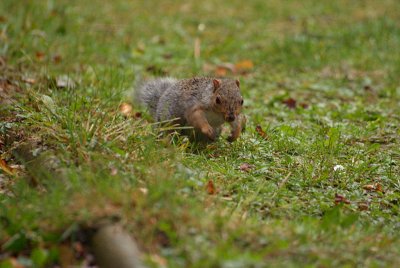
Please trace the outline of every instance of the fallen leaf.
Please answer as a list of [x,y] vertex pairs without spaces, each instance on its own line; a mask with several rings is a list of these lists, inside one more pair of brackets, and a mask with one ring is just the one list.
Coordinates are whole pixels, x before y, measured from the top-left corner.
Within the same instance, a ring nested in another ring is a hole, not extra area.
[[365,211],[369,209],[369,205],[368,202],[364,201],[360,201],[362,202],[358,202],[358,207],[360,211]]
[[245,163],[241,164],[239,168],[240,170],[245,172],[249,172],[254,166],[248,163]]
[[337,205],[341,203],[348,204],[352,203],[350,201],[343,196],[338,194],[335,194],[335,201],[334,201],[336,205]]
[[43,52],[39,51],[38,50],[35,54],[37,60],[42,61],[44,60],[45,56],[45,54]]
[[212,180],[209,180],[206,187],[207,192],[209,195],[213,195],[216,194],[216,188]]
[[282,101],[282,103],[284,103],[288,108],[292,109],[296,108],[296,104],[297,102],[296,100],[292,98],[288,98],[288,99]]
[[383,192],[383,190],[381,184],[377,183],[373,184],[368,184],[363,186],[363,189],[368,191]]
[[57,54],[53,56],[53,62],[57,64],[61,62],[62,60],[62,59],[61,55]]
[[383,192],[383,190],[381,184],[377,183],[375,185],[375,190],[378,192]]
[[132,112],[132,106],[130,104],[123,102],[119,107],[120,112],[125,116],[130,116]]
[[267,134],[266,133],[262,128],[260,125],[257,125],[255,129],[258,134],[265,140],[269,139],[268,138]]
[[245,60],[238,62],[235,64],[235,68],[236,72],[241,72],[248,71],[252,69],[253,69],[254,65],[252,61],[250,60]]
[[23,80],[22,81],[29,84],[34,84],[36,83],[36,79],[34,78],[29,77],[25,77],[21,79]]
[[217,66],[215,70],[215,76],[219,77],[223,77],[227,75],[228,72],[226,68],[219,66]]
[[5,160],[1,159],[0,160],[0,166],[1,170],[2,170],[9,175],[13,175],[14,173],[14,169],[12,167],[8,166]]
[[46,95],[42,95],[41,98],[42,101],[46,108],[50,110],[52,113],[56,113],[57,107],[57,106],[54,101],[50,96]]
[[364,184],[363,189],[371,191],[375,189],[375,186],[372,184],[367,184],[369,185],[365,185]]

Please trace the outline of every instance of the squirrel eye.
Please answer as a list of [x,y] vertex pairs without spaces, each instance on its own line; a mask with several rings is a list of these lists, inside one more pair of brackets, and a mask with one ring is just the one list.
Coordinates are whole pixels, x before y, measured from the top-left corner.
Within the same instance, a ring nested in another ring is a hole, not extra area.
[[243,98],[240,102],[240,105],[243,105],[244,101]]
[[216,99],[216,103],[219,104],[221,104],[221,100],[218,96]]

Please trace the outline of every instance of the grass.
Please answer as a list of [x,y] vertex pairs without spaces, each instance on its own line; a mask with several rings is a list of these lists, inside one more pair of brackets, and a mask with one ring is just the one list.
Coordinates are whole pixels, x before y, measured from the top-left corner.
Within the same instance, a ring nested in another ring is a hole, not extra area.
[[[123,1],[17,1],[5,0],[0,3],[0,51],[1,61],[0,153],[6,164],[0,171],[0,267],[13,267],[11,263],[34,267],[61,265],[83,265],[89,261],[79,254],[78,245],[87,246],[80,234],[104,217],[118,218],[138,242],[144,262],[150,267],[335,267],[397,267],[400,262],[399,211],[400,187],[399,115],[400,29],[399,3],[395,0],[375,1],[247,1]],[[133,106],[134,112],[143,112],[143,116],[124,117],[119,110],[120,104],[128,101],[127,94],[136,78],[166,75],[180,78],[221,73],[221,63],[241,64],[244,60],[255,65],[237,73],[222,70],[241,79],[249,130],[232,145],[223,140],[201,149],[181,138],[170,140],[162,137],[145,112]],[[196,37],[201,43],[200,56],[193,56]],[[74,81],[74,86],[64,87],[62,83],[66,76]],[[257,124],[266,132],[265,138],[256,131]],[[20,153],[22,144],[34,153]]]

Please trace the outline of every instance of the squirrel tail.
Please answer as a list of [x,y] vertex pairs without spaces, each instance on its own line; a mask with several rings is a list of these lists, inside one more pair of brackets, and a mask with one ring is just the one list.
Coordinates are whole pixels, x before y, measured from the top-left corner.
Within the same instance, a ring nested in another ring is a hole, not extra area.
[[156,118],[156,113],[158,102],[160,98],[165,91],[166,90],[177,82],[177,80],[173,78],[160,78],[146,81],[140,81],[136,82],[136,84],[133,96],[134,102],[148,109],[153,118]]

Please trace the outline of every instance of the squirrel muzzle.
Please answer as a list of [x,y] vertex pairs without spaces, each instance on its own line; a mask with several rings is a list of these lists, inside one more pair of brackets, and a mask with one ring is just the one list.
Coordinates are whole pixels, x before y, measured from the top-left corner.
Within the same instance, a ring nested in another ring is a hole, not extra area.
[[233,122],[235,119],[236,118],[234,113],[229,113],[225,120],[228,122]]

